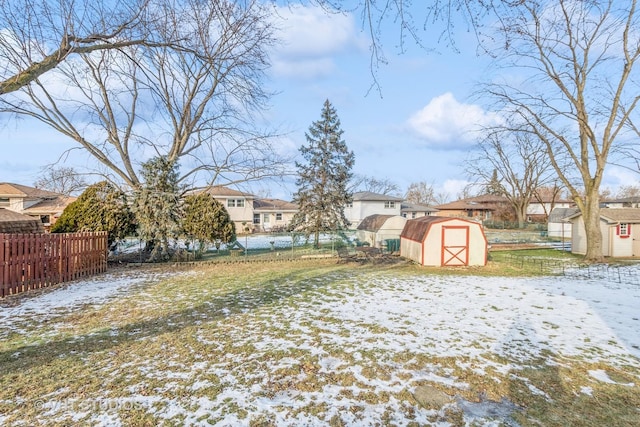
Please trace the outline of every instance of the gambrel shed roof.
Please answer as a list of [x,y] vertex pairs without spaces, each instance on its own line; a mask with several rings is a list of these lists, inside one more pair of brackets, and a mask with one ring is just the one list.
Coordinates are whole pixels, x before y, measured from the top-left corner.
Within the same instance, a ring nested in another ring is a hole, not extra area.
[[431,225],[437,223],[442,222],[451,221],[452,218],[448,217],[430,216],[422,217],[408,221],[405,226],[401,236],[402,237],[415,241],[423,241]]
[[385,215],[375,214],[367,217],[363,219],[356,229],[361,230],[376,232],[380,230],[380,229],[388,219],[393,217],[395,215]]

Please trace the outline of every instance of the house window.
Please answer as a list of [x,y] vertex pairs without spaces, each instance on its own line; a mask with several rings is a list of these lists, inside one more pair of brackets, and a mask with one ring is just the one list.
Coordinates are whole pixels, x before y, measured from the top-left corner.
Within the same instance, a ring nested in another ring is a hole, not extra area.
[[244,207],[245,205],[245,200],[243,199],[228,199],[227,202],[227,206],[230,207]]
[[264,214],[263,215],[263,223],[268,224],[270,221],[270,214],[266,213]]
[[9,198],[0,198],[0,205],[9,205]]
[[391,209],[395,208],[395,202],[393,201],[385,201],[384,204],[384,208],[387,209]]
[[412,212],[412,217],[411,215],[412,219],[414,219],[416,218],[416,212]]
[[620,223],[617,228],[617,234],[622,238],[627,238],[630,236],[631,232],[631,228],[630,224],[624,223]]
[[353,202],[349,202],[347,203],[346,203],[345,207],[350,208],[354,207],[353,206]]
[[276,221],[282,221],[282,213],[276,213],[275,216]]
[[50,216],[48,215],[40,215],[40,219],[43,224],[48,225],[50,224]]
[[253,223],[256,224],[260,224],[260,214],[254,214],[253,219]]

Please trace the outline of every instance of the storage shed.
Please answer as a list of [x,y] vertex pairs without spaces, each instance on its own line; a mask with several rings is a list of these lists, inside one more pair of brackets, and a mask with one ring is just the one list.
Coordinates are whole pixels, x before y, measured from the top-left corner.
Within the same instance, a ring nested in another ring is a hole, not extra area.
[[427,216],[416,219],[408,220],[401,234],[400,255],[426,266],[484,266],[487,262],[488,247],[486,238],[481,224],[477,222],[459,218],[449,217]]
[[[602,235],[602,251],[604,256],[611,257],[640,257],[640,208],[604,208],[600,210],[600,227]],[[572,244],[571,249],[572,253],[584,255],[587,250],[587,242],[584,221],[581,213],[579,212],[568,218],[572,223]]]
[[18,213],[4,208],[0,208],[0,233],[40,233],[44,232],[44,228],[40,219]]
[[373,247],[381,247],[385,245],[387,240],[399,240],[406,223],[407,219],[398,215],[386,215],[374,214],[363,219],[357,228],[356,235],[357,239],[361,242],[366,243]]

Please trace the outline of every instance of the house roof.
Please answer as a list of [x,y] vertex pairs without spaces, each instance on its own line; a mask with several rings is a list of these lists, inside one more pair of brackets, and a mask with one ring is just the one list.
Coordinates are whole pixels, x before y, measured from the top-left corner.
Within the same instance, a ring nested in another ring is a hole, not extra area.
[[367,191],[363,191],[361,192],[357,192],[353,193],[352,197],[353,201],[392,201],[401,202],[403,199],[399,197],[375,193]]
[[551,223],[557,223],[568,222],[568,218],[580,211],[576,208],[555,208],[549,213],[548,222]]
[[253,201],[254,210],[259,211],[297,211],[298,207],[296,204],[286,201],[278,199],[260,198]]
[[18,213],[4,208],[0,208],[0,233],[39,233],[44,231],[42,223],[39,219]]
[[499,202],[493,201],[477,201],[469,199],[464,199],[456,201],[436,206],[435,208],[442,211],[443,210],[486,210],[491,211],[495,210],[495,205],[498,203],[503,203],[507,200],[500,200]]
[[634,197],[628,197],[609,200],[604,201],[603,203],[640,203],[640,196],[636,196]]
[[23,211],[23,212],[31,214],[51,214],[60,213],[70,204],[77,199],[76,197],[66,196],[58,196],[58,197],[43,200],[31,206]]
[[438,209],[435,208],[427,205],[421,204],[417,204],[405,202],[404,201],[401,205],[401,211],[404,212],[438,212]]
[[34,198],[52,198],[60,196],[61,194],[41,189],[39,189],[19,184],[4,182],[0,182],[0,197],[11,197]]
[[[640,208],[602,208],[600,211],[600,217],[606,221],[610,223],[616,223],[620,222],[627,223],[640,223]],[[582,215],[580,211],[578,211],[569,217],[569,219],[573,219],[577,218]]]
[[371,231],[378,231],[384,224],[388,219],[394,217],[394,215],[387,215],[375,214],[366,217],[361,221],[356,230]]
[[209,194],[214,197],[237,197],[252,198],[256,197],[253,194],[247,193],[232,189],[228,187],[219,185],[217,186],[211,186],[204,189],[198,191],[194,191],[195,194],[199,194],[205,192]]

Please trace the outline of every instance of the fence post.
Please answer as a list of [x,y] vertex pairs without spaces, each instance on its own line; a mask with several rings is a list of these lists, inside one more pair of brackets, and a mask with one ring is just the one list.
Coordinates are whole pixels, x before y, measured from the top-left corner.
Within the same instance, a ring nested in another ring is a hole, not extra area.
[[0,286],[1,284],[0,291],[0,297],[4,298],[6,294],[6,287],[8,280],[8,271],[6,265],[6,253],[5,249],[6,235],[4,234],[0,234]]

